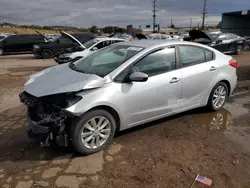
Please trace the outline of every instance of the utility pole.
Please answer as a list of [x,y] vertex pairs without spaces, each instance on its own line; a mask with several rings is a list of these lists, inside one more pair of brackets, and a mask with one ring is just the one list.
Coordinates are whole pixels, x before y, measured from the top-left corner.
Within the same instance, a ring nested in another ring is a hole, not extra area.
[[155,29],[156,19],[156,10],[157,12],[156,7],[156,0],[151,1],[153,2],[153,11],[152,9],[153,15],[153,33],[155,33]]
[[190,18],[190,31],[192,28],[192,18]]
[[207,0],[204,0],[204,3],[202,15],[202,30],[204,30],[205,20],[207,14],[206,9],[207,4]]

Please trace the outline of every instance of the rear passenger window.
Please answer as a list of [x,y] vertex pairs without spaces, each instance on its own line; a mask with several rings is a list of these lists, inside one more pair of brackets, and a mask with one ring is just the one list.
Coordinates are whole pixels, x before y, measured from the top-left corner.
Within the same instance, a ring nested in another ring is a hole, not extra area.
[[213,59],[213,53],[212,52],[208,50],[204,50],[205,54],[206,62],[214,60]]
[[186,67],[194,65],[201,63],[206,62],[205,54],[203,49],[198,47],[192,46],[180,46],[180,56],[183,68],[184,67]]

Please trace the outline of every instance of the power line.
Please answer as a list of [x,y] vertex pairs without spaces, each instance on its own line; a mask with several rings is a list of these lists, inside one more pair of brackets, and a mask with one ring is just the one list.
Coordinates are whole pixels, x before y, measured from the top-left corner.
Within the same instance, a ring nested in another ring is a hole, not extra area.
[[157,12],[156,7],[156,0],[154,0],[152,1],[153,5],[153,11],[152,9],[153,15],[153,32],[155,32],[156,16],[156,10]]
[[208,12],[206,12],[207,4],[207,0],[204,0],[204,3],[202,15],[202,30],[204,30],[205,20],[205,18],[208,16],[206,16]]

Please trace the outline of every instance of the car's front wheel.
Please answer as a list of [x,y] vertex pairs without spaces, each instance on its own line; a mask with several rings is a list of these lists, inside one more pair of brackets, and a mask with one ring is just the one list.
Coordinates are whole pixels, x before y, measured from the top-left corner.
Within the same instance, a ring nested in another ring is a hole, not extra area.
[[44,49],[42,52],[42,58],[45,59],[53,58],[54,56],[53,51],[49,49]]
[[88,112],[79,118],[71,127],[71,136],[73,147],[79,152],[85,155],[95,153],[104,149],[108,147],[112,141],[113,138],[115,133],[116,127],[116,122],[114,118],[108,111],[100,109],[96,109],[98,110],[93,110]]
[[242,45],[238,45],[236,49],[236,54],[238,55],[242,54],[243,48],[243,46]]
[[224,105],[227,99],[228,95],[228,89],[227,85],[223,82],[219,82],[219,83],[215,85],[215,86],[212,90],[208,101],[207,106],[210,110],[215,111],[220,109],[223,108]]

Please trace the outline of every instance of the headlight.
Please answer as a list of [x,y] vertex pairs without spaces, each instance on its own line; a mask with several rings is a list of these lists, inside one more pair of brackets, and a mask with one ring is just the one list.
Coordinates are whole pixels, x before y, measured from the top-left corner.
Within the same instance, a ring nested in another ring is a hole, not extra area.
[[78,96],[74,94],[58,94],[48,97],[48,100],[53,104],[61,108],[67,108],[75,104],[81,100],[83,98],[80,96]]
[[37,45],[33,45],[34,50],[35,49],[39,49],[40,47]]

